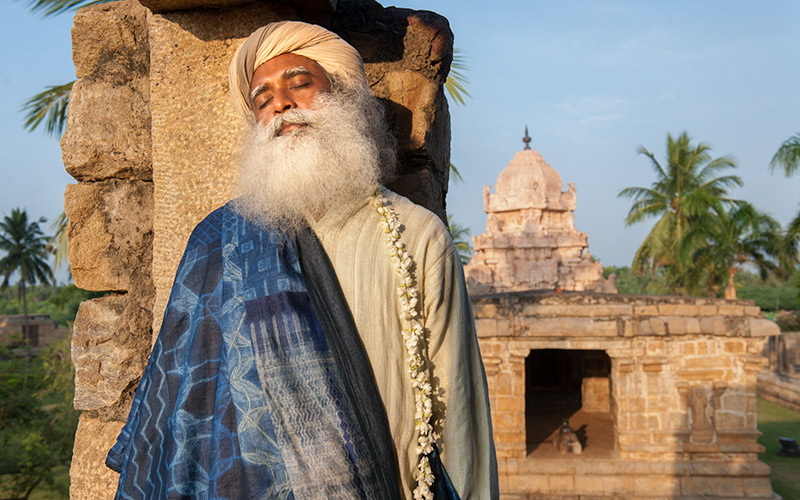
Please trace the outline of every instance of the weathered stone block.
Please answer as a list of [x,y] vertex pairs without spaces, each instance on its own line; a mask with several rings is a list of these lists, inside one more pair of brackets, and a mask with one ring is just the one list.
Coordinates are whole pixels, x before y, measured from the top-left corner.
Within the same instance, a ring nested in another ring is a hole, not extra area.
[[673,476],[661,476],[649,475],[643,477],[641,476],[633,478],[635,494],[644,497],[651,497],[658,496],[669,497],[680,491],[680,483],[679,479]]
[[673,316],[664,318],[667,325],[667,330],[670,335],[680,335],[689,333],[688,328],[687,317],[678,317]]
[[742,480],[744,492],[747,497],[754,498],[774,498],[769,477],[763,477],[755,478],[749,477]]
[[761,318],[749,318],[748,320],[749,324],[750,336],[755,337],[766,337],[776,335],[780,335],[780,329],[775,322]]
[[498,335],[497,328],[497,320],[493,319],[476,319],[475,321],[476,333],[478,337],[495,337]]
[[525,401],[523,397],[497,396],[497,406],[496,410],[498,413],[503,412],[517,412],[524,413],[525,409]]
[[124,391],[141,376],[142,367],[137,361],[142,357],[124,342],[116,342],[114,334],[128,301],[128,297],[116,296],[109,296],[82,302],[75,319],[72,343],[72,357],[75,368],[75,408],[79,410],[95,410],[118,403]]
[[659,304],[658,307],[659,314],[663,316],[697,316],[698,310],[695,305],[683,304],[673,304],[668,303],[664,304]]
[[599,476],[576,476],[574,480],[576,493],[583,495],[591,494],[594,495],[598,495],[603,493],[603,478]]
[[126,0],[82,8],[75,15],[72,28],[72,55],[77,78],[106,79],[123,86],[132,74],[143,76],[149,72],[149,42],[147,22],[150,13],[136,1]]
[[659,314],[659,310],[657,305],[634,305],[634,314],[637,316],[655,316]]
[[76,433],[70,470],[70,499],[75,500],[105,500],[113,498],[117,487],[119,474],[106,467],[105,462],[106,455],[116,440],[124,424],[123,422],[103,422],[82,413]]
[[722,303],[718,305],[718,314],[722,316],[744,316],[744,306],[733,303]]
[[147,180],[152,179],[149,97],[149,85],[146,78],[131,77],[127,85],[117,86],[104,80],[92,81],[82,79],[75,82],[70,97],[67,126],[61,141],[62,157],[66,171],[78,181],[95,181],[115,178]]
[[744,490],[741,478],[735,477],[681,477],[681,494],[686,497],[693,498],[710,497],[735,498],[744,496]]
[[106,181],[101,183],[68,185],[65,195],[65,211],[69,221],[69,258],[75,286],[89,290],[110,290],[117,291],[128,290],[133,287],[132,278],[137,272],[149,271],[152,260],[152,229],[153,183],[138,181]]
[[590,337],[595,336],[610,337],[619,335],[617,322],[614,320],[601,320],[586,318],[568,318],[525,318],[523,322],[522,329],[525,335],[531,337],[538,337],[545,336],[558,337],[562,336],[569,337]]

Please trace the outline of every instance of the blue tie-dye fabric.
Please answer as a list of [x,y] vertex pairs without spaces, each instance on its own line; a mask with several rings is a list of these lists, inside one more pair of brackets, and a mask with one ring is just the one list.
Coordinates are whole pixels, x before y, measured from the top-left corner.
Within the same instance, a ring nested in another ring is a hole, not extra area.
[[342,388],[342,380],[308,296],[294,245],[286,242],[281,235],[253,226],[227,205],[211,214],[194,230],[177,273],[160,334],[138,388],[128,420],[106,461],[110,468],[120,471],[117,499],[186,498],[199,499],[312,498],[385,498],[375,477],[376,463],[364,456],[366,434]]

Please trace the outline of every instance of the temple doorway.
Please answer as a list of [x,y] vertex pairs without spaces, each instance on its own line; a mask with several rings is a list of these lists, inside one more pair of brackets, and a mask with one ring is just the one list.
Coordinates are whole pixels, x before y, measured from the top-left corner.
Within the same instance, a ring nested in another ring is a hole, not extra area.
[[[577,452],[586,457],[606,457],[613,456],[615,444],[611,382],[611,360],[603,350],[536,349],[531,351],[525,361],[527,452],[529,456],[544,457],[574,456]],[[564,451],[567,440],[576,438],[580,443],[580,449],[569,447],[570,451]],[[574,438],[566,435],[565,422],[574,433]]]

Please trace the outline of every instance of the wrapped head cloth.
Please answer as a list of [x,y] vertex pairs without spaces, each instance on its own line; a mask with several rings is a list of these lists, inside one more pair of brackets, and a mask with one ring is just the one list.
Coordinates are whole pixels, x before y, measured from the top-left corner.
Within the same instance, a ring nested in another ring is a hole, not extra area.
[[350,45],[335,34],[319,26],[295,21],[283,21],[269,24],[260,28],[250,35],[236,51],[229,69],[229,85],[232,98],[237,109],[244,115],[251,114],[250,99],[250,91],[253,74],[260,65],[279,55],[291,53],[303,56],[315,61],[329,74],[337,76],[344,84],[357,88],[367,88],[367,84],[361,55]]

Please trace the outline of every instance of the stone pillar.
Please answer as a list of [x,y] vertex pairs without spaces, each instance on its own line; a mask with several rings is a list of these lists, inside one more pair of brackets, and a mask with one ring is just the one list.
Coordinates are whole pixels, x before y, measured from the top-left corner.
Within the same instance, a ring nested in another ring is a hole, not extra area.
[[62,140],[63,161],[66,169],[80,183],[66,186],[65,211],[68,218],[69,256],[74,282],[78,287],[98,291],[113,291],[114,295],[83,302],[75,319],[72,352],[76,373],[75,408],[83,411],[77,433],[71,470],[70,494],[73,499],[98,499],[112,496],[118,476],[104,466],[104,456],[114,441],[129,410],[132,395],[149,354],[154,290],[151,276],[153,196],[150,115],[148,11],[135,2],[123,1],[82,9],[76,15],[73,27],[73,55],[77,79],[70,96],[67,128]]
[[69,219],[69,257],[76,286],[114,294],[82,303],[75,321],[72,351],[76,372],[75,408],[82,410],[71,470],[72,499],[103,499],[112,497],[118,477],[104,466],[105,457],[128,414],[132,398],[158,330],[175,271],[190,232],[197,222],[228,200],[235,167],[231,159],[243,124],[228,100],[227,67],[236,46],[255,29],[273,20],[296,19],[319,23],[335,31],[362,52],[371,90],[385,105],[398,142],[400,165],[392,188],[444,217],[449,167],[449,114],[442,88],[452,59],[453,36],[445,19],[433,13],[383,7],[373,1],[291,0],[283,2],[241,4],[235,0],[126,0],[80,9],[73,24],[73,55],[78,81],[73,85],[62,149],[65,168],[79,183],[67,186],[64,209]]

